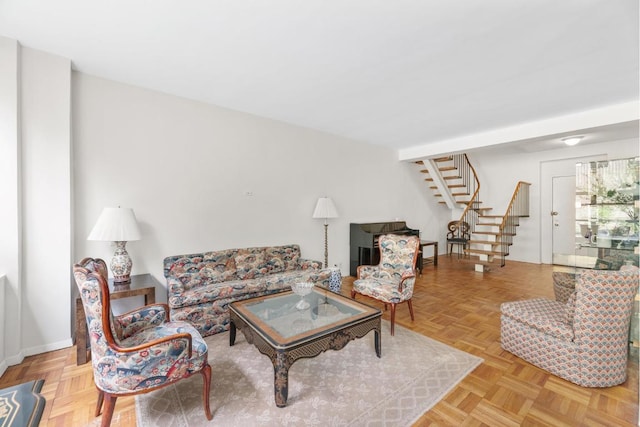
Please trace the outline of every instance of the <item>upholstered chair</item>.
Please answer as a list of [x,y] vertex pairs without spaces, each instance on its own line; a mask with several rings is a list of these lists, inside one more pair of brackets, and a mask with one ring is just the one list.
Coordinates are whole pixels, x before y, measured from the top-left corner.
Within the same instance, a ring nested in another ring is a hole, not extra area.
[[362,265],[357,268],[357,280],[354,281],[351,295],[354,299],[357,293],[368,296],[383,302],[386,310],[387,303],[391,305],[391,335],[394,335],[394,329],[396,305],[403,302],[407,302],[412,320],[415,320],[411,301],[416,274],[416,264],[419,251],[419,238],[415,236],[391,235],[380,235],[378,242],[380,253],[380,263],[375,266]]
[[470,239],[470,227],[468,223],[464,221],[456,220],[458,221],[450,221],[447,226],[448,230],[447,236],[448,254],[451,255],[453,250],[453,246],[456,245],[458,246],[458,257],[460,253],[459,247],[462,246],[463,253],[467,246]]
[[540,298],[523,301],[503,303],[501,307],[501,348],[559,377],[585,387],[609,387],[625,382],[627,375],[627,362],[629,347],[629,329],[635,295],[638,290],[638,267],[624,265],[620,271],[608,270],[584,270],[577,278],[575,290],[565,304],[559,301]]
[[576,279],[576,273],[564,272],[557,271],[552,273],[552,278],[554,290],[554,293],[556,301],[566,304],[570,297],[575,291]]
[[151,304],[119,316],[114,316],[111,312],[106,265],[102,259],[85,258],[73,267],[74,275],[84,307],[89,333],[95,384],[98,390],[98,400],[94,416],[100,415],[104,403],[101,425],[105,427],[110,425],[117,397],[149,392],[168,385],[197,373],[202,373],[204,382],[203,397],[205,414],[208,420],[212,419],[209,403],[211,369],[207,361],[208,351],[207,345],[195,328],[184,322],[170,322],[167,304]]

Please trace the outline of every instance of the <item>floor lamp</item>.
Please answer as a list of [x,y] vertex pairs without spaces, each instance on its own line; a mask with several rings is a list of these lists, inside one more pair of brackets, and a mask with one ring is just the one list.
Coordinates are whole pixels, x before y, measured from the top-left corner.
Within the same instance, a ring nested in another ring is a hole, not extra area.
[[312,218],[317,219],[324,219],[324,267],[328,268],[328,218],[337,218],[338,214],[334,203],[331,198],[326,197],[322,197],[318,199]]

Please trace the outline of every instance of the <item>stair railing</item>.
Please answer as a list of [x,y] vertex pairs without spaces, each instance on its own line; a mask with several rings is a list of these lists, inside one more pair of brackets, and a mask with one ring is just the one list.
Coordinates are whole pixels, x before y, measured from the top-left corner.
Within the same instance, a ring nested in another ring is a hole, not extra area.
[[473,192],[472,196],[462,213],[460,220],[469,224],[470,232],[474,233],[479,216],[477,209],[480,207],[479,190],[480,192],[480,183],[476,172],[474,168],[471,164],[466,154],[457,154],[452,156],[454,166],[458,169],[459,175],[462,181],[469,193]]
[[509,248],[513,242],[513,238],[516,233],[516,228],[519,224],[519,218],[524,217],[529,217],[530,200],[529,193],[531,184],[520,180],[517,184],[504,217],[499,228],[499,232],[501,237],[501,249],[500,254],[501,267],[505,266],[505,259],[509,252]]

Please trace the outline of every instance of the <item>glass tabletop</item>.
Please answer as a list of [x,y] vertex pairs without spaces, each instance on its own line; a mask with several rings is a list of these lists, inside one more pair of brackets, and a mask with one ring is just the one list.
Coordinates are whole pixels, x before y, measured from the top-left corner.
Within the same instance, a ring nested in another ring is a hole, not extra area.
[[344,326],[349,323],[380,314],[380,310],[374,308],[321,288],[314,288],[310,293],[302,298],[309,306],[303,309],[298,308],[307,304],[300,304],[301,297],[292,292],[288,292],[232,303],[231,308],[274,343],[285,344],[314,337],[319,334]]

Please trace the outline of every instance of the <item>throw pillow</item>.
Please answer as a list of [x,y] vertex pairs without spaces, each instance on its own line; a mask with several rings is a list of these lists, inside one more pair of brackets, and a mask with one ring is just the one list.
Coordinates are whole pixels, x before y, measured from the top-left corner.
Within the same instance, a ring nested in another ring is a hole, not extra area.
[[200,272],[201,275],[209,279],[209,283],[217,283],[232,280],[235,278],[236,272],[236,266],[234,257],[235,253],[234,251],[224,250],[220,251],[210,252],[205,254]]
[[285,246],[278,246],[270,247],[266,249],[266,258],[270,260],[271,259],[277,258],[281,259],[284,265],[284,271],[295,270],[299,268],[300,252],[298,245],[287,245]]
[[242,280],[252,279],[268,273],[268,268],[265,261],[264,253],[239,253],[235,258],[236,269],[238,278]]

